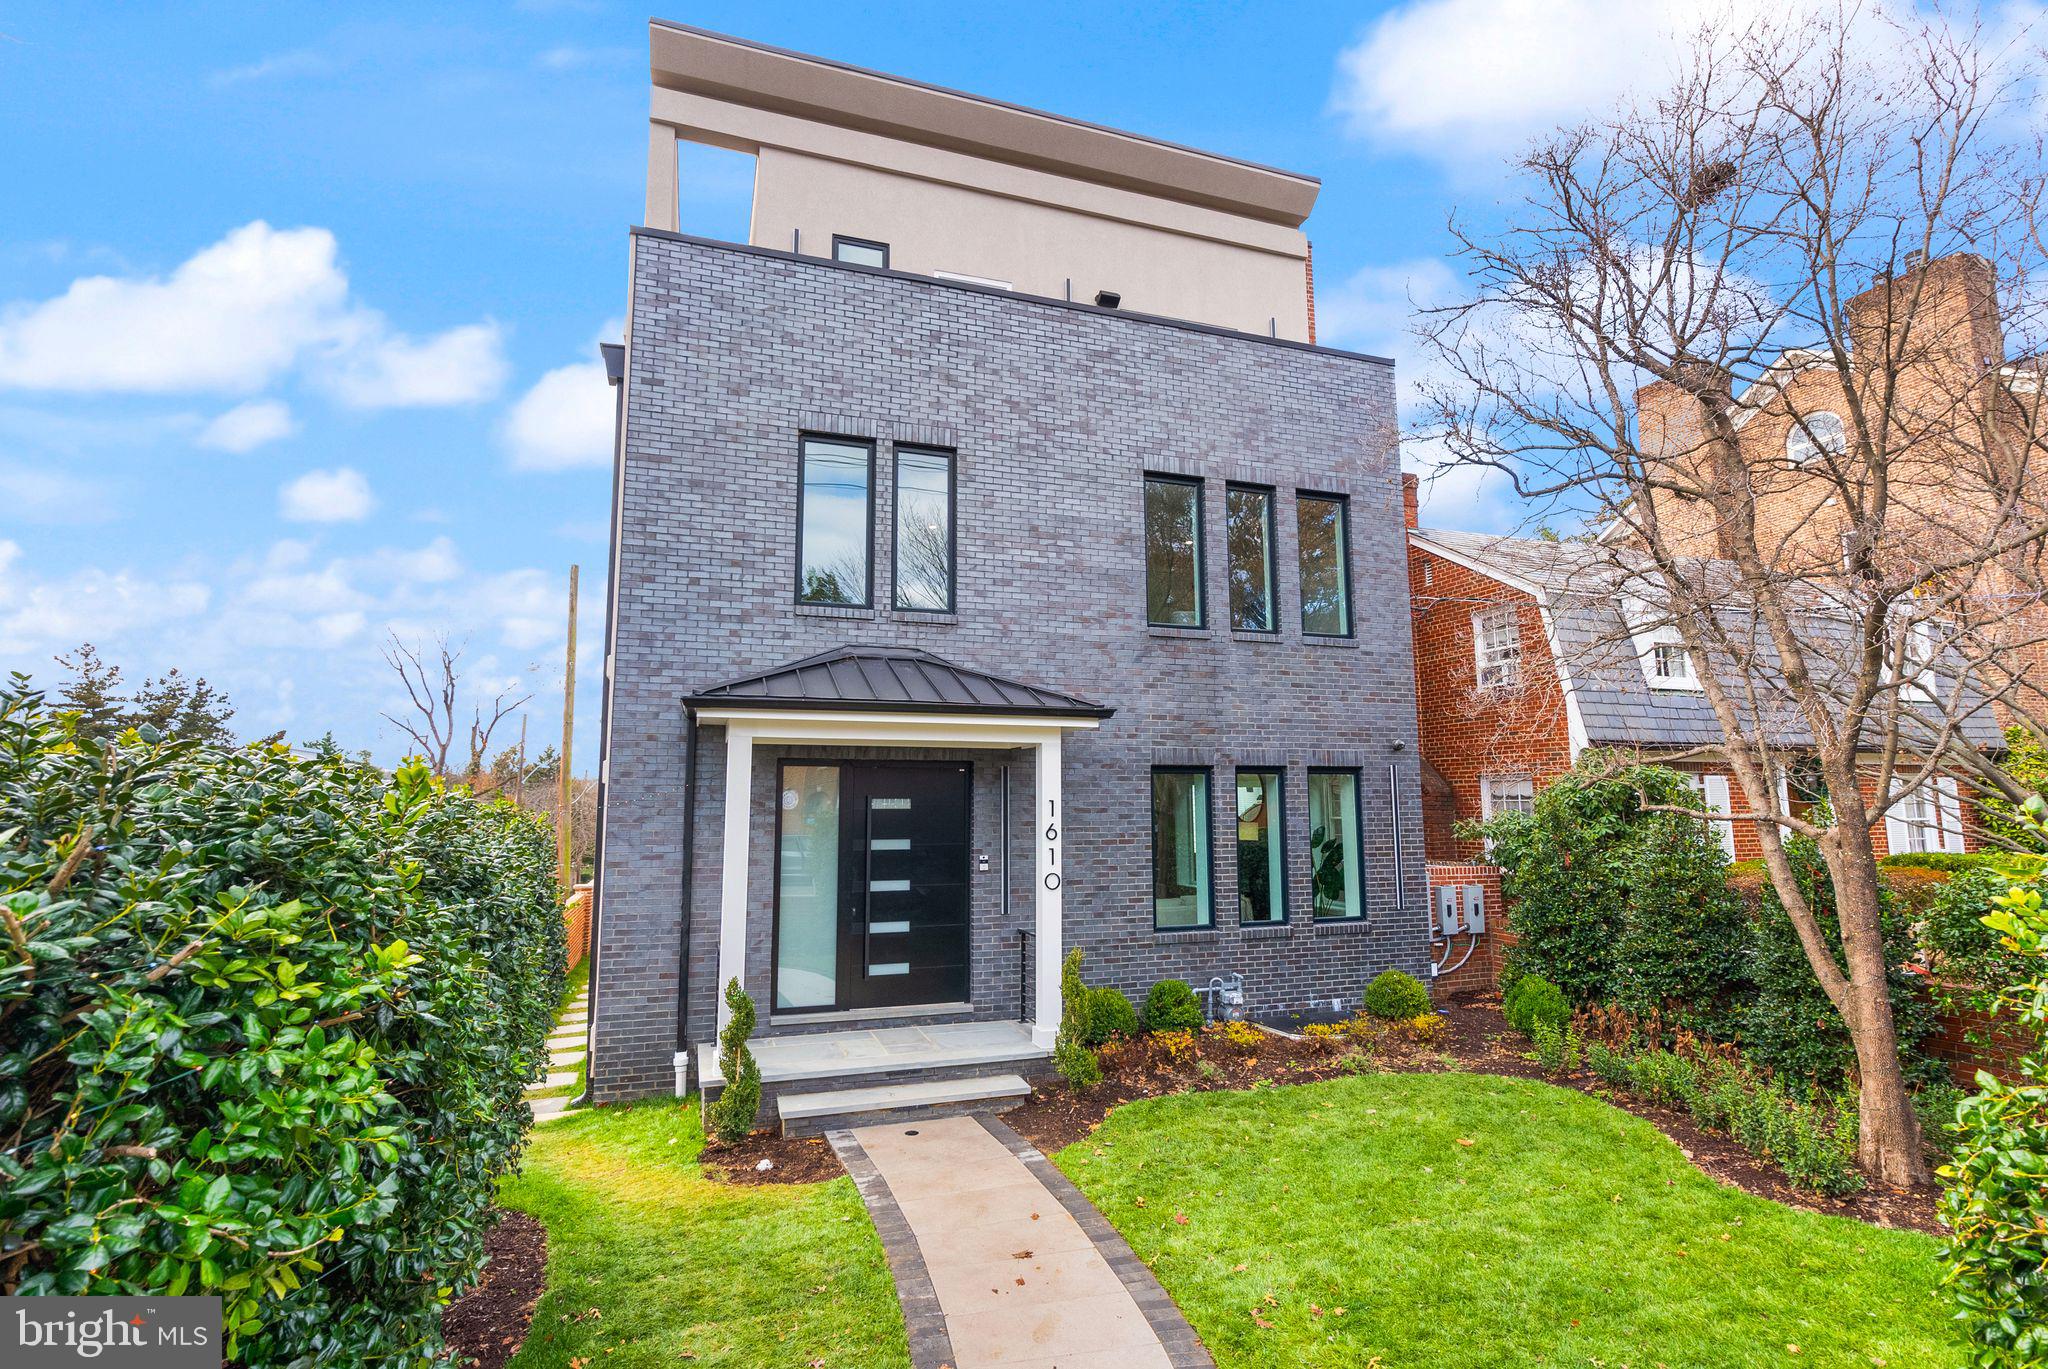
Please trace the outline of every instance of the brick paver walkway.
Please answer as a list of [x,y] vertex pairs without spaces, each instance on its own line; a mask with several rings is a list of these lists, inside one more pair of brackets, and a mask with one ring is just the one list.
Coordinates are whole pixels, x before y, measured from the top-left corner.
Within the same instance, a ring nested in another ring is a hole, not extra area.
[[1211,1369],[1213,1362],[1152,1275],[1082,1194],[1034,1148],[998,1119],[962,1117],[836,1131],[830,1138],[852,1174],[882,1236],[902,1301],[915,1369]]

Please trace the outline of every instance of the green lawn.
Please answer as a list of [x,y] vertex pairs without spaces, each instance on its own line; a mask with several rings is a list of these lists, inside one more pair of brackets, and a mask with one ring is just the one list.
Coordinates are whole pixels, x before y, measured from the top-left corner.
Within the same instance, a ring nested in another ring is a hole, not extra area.
[[850,1179],[800,1186],[731,1187],[706,1180],[698,1169],[702,1131],[693,1101],[579,1111],[535,1129],[522,1173],[501,1184],[502,1204],[537,1216],[549,1229],[547,1288],[514,1369],[566,1369],[574,1356],[598,1366],[823,1366],[885,1369],[909,1364],[902,1319],[881,1246]]
[[1794,1210],[1723,1187],[1701,1174],[1653,1127],[1589,1096],[1539,1083],[1467,1074],[1383,1074],[1288,1088],[1193,1094],[1138,1102],[1115,1111],[1098,1132],[1055,1157],[1156,1272],[1222,1366],[1611,1366],[1717,1369],[1753,1365],[1951,1368],[1964,1357],[1936,1294],[1936,1240]]

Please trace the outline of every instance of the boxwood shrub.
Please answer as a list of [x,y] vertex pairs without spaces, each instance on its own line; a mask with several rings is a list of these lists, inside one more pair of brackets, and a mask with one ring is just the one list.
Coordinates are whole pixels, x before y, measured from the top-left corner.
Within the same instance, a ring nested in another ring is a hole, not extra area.
[[1143,1027],[1149,1033],[1199,1030],[1204,1024],[1204,1013],[1200,1002],[1189,985],[1184,980],[1166,979],[1155,983],[1148,993],[1143,1010]]
[[1362,1007],[1367,1014],[1381,1019],[1406,1021],[1431,1012],[1431,1002],[1428,991],[1417,978],[1395,969],[1389,969],[1382,972],[1369,983],[1363,996]]
[[1116,1037],[1135,1037],[1138,1033],[1137,1013],[1130,1000],[1123,992],[1112,986],[1098,986],[1087,989],[1089,1001],[1089,1019],[1086,1044],[1092,1047],[1101,1046]]
[[0,1294],[220,1294],[225,1304],[227,1362],[246,1365],[427,1364],[440,1348],[439,1308],[477,1277],[495,1179],[515,1165],[530,1120],[520,1093],[545,1067],[545,1039],[564,978],[565,940],[548,829],[516,808],[446,788],[416,764],[388,775],[332,755],[305,760],[277,746],[218,751],[134,731],[107,745],[88,739],[17,675],[0,688]]

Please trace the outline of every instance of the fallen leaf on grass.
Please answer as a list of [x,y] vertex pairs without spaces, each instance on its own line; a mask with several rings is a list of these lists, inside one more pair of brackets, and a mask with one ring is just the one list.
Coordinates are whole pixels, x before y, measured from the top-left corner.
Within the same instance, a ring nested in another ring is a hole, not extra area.
[[1463,1147],[1469,1148],[1474,1146],[1475,1142],[1469,1138],[1457,1138],[1457,1144]]
[[1183,1212],[1175,1212],[1173,1219],[1176,1225],[1186,1226],[1189,1222],[1189,1218]]

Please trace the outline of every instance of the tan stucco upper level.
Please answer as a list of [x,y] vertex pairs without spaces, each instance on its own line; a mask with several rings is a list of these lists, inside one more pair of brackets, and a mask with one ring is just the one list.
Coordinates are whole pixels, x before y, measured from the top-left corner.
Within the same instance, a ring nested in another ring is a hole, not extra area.
[[900,78],[656,20],[650,27],[652,93],[646,226],[678,229],[678,139],[749,153],[757,158],[749,240],[753,245],[830,256],[835,236],[887,244],[891,269],[970,278],[1041,296],[1091,301],[1107,290],[1127,309],[1301,341],[1312,341],[1308,244],[1300,229],[1320,189],[1316,179]]

